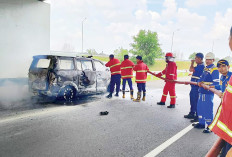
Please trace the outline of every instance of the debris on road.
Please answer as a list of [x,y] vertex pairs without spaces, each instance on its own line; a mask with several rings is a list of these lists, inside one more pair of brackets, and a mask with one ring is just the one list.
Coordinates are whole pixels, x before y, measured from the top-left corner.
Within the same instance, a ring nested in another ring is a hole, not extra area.
[[108,115],[109,112],[107,111],[104,111],[100,112],[100,115]]

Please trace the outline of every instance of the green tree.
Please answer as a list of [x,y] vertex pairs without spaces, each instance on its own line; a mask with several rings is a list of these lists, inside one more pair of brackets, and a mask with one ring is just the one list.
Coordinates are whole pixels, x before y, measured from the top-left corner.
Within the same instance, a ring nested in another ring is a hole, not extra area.
[[227,60],[230,64],[232,61],[232,57],[228,56],[225,57],[223,59]]
[[[130,51],[132,54],[136,56],[139,55],[143,57],[143,61],[148,65],[154,65],[155,61],[155,58],[160,58],[162,55],[162,51],[160,47],[160,45],[158,41],[157,33],[149,30],[148,31],[144,30],[140,30],[138,34],[135,36],[133,36],[134,42],[135,43],[131,43],[132,48]],[[132,57],[132,61],[134,58],[135,57]]]
[[129,51],[127,49],[123,49],[121,46],[119,49],[114,50],[114,52],[113,52],[116,58],[117,58],[121,61],[125,60],[124,59],[124,55],[129,55]]
[[97,55],[98,54],[95,49],[88,49],[86,50],[89,55]]
[[197,53],[195,52],[191,54],[190,54],[189,58],[190,60],[194,60]]

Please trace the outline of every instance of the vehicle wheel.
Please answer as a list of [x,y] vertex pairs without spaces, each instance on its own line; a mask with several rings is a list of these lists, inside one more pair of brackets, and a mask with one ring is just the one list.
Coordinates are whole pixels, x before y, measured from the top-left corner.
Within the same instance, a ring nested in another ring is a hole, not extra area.
[[62,99],[68,102],[72,102],[74,99],[76,95],[76,91],[74,87],[68,86],[64,87],[64,89],[62,90],[61,97]]

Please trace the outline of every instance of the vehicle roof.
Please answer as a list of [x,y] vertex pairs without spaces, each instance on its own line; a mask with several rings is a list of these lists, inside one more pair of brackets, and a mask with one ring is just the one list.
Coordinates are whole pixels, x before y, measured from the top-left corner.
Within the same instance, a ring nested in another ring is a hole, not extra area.
[[91,57],[79,56],[70,56],[66,55],[68,56],[62,55],[36,55],[32,57],[35,58],[48,58],[57,57],[61,57],[74,58],[80,58],[91,59]]
[[81,59],[87,60],[85,59],[90,60],[94,60],[99,61],[103,63],[103,62],[97,59],[92,58],[92,56],[84,57],[86,56],[70,56],[56,55],[36,55],[32,57],[34,58],[33,59],[37,58],[42,59],[56,57],[69,58],[73,58],[80,59],[83,60]]

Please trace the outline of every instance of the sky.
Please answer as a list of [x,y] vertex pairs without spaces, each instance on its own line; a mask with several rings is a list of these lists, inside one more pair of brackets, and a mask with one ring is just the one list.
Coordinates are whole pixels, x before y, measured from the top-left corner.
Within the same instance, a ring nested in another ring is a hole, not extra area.
[[51,4],[50,48],[54,51],[71,51],[82,52],[82,23],[83,25],[83,49],[84,53],[88,49],[94,49],[99,53],[111,54],[115,50],[121,47],[125,49],[131,49],[130,43],[133,43],[133,36],[136,36],[140,30],[150,30],[157,33],[160,45],[163,52],[171,52],[171,46],[173,52],[182,56],[182,59],[188,59],[189,55],[195,52],[201,52],[205,54],[213,51],[218,58],[222,58],[230,55],[228,44],[229,31],[232,24],[232,0],[126,0],[122,1],[116,0],[51,0],[47,1]]

